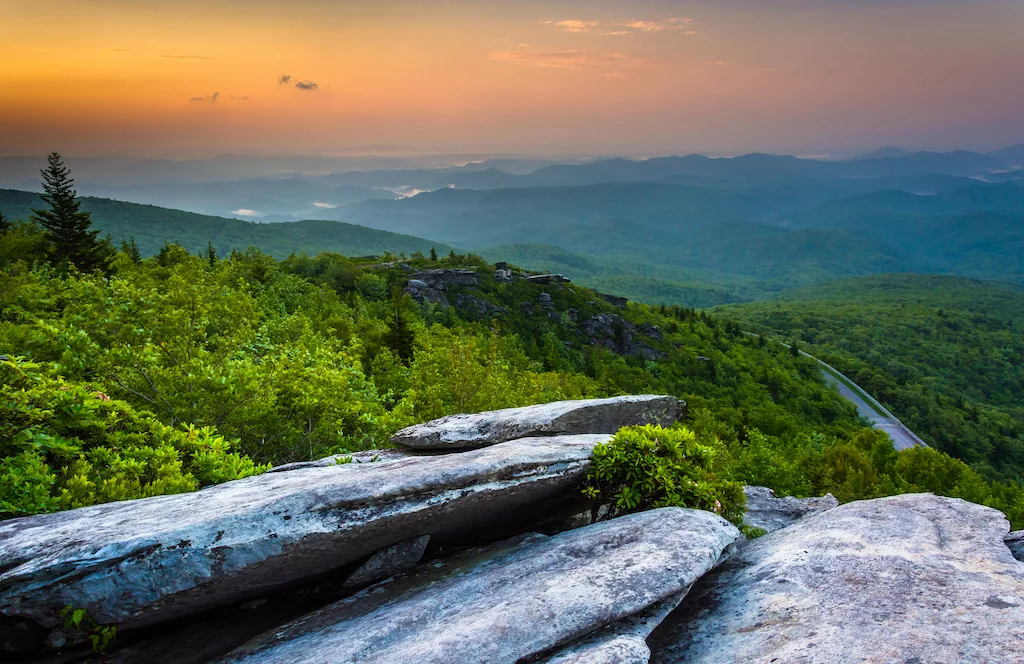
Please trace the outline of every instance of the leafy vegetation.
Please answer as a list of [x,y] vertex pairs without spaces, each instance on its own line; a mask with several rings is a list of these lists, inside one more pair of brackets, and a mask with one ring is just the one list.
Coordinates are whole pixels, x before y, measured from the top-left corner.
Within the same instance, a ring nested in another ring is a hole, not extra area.
[[932,446],[967,462],[985,477],[1024,482],[1024,334],[1024,291],[1014,286],[949,277],[910,275],[884,275],[837,282],[787,296],[784,301],[730,306],[720,311],[743,322],[746,327],[799,343],[804,349],[831,363],[873,395]]
[[592,455],[592,466],[587,477],[584,495],[593,500],[611,505],[613,515],[661,507],[680,506],[715,512],[737,525],[741,525],[745,508],[745,498],[742,485],[721,476],[726,467],[726,451],[720,440],[711,435],[699,440],[693,431],[685,427],[667,428],[649,425],[623,428],[609,443],[598,445]]
[[[21,223],[0,231],[0,370],[4,372],[0,406],[0,473],[3,477],[0,509],[9,514],[42,512],[125,498],[177,492],[256,473],[270,465],[386,446],[391,433],[405,425],[457,412],[485,410],[564,399],[644,393],[672,394],[689,402],[688,431],[627,430],[598,455],[602,473],[591,487],[626,511],[667,501],[700,504],[736,519],[738,482],[762,483],[784,494],[807,495],[830,491],[845,500],[927,489],[996,506],[1024,526],[1024,495],[1018,482],[1003,482],[932,449],[895,453],[885,436],[865,428],[852,406],[824,383],[816,362],[744,332],[740,325],[694,309],[633,304],[621,307],[576,284],[500,278],[482,257],[454,253],[353,260],[331,252],[276,259],[253,248],[221,258],[206,245],[193,250],[167,243],[151,258],[126,241],[105,272],[51,266],[46,238],[39,226]],[[413,298],[406,287],[411,277],[426,268],[475,275],[447,285],[443,299]],[[624,461],[648,470],[641,473],[620,467]]]

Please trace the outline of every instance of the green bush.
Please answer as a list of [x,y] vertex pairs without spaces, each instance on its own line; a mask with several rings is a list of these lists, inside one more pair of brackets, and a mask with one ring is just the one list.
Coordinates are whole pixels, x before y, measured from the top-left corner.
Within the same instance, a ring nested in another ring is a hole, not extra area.
[[745,497],[741,483],[730,480],[727,473],[728,454],[721,442],[712,437],[699,437],[686,427],[667,428],[648,425],[622,428],[609,443],[598,445],[592,454],[592,464],[583,492],[585,496],[596,501],[610,503],[614,515],[661,507],[676,506],[713,511],[737,525],[741,525],[745,508]]
[[79,507],[106,502],[190,491],[212,484],[256,474],[267,469],[234,452],[235,443],[217,435],[212,428],[173,428],[123,402],[83,384],[49,376],[44,365],[8,359],[0,361],[0,516],[24,515]]

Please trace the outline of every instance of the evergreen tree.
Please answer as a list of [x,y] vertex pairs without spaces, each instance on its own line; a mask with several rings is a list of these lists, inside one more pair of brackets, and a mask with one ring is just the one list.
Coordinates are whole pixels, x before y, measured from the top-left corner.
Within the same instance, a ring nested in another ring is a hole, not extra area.
[[140,264],[142,259],[141,253],[134,239],[133,235],[130,240],[126,240],[122,236],[121,251],[129,257],[134,264]]
[[435,248],[433,246],[430,251],[430,259],[433,263],[438,261],[438,256]]
[[210,267],[214,267],[218,260],[218,256],[217,251],[212,242],[208,242],[206,257]]
[[0,233],[4,233],[10,230],[13,226],[12,222],[5,216],[0,211]]
[[415,333],[408,325],[406,318],[403,314],[401,298],[397,294],[394,299],[394,315],[389,321],[388,330],[384,337],[384,343],[389,348],[400,358],[407,363],[413,358]]
[[800,357],[800,350],[797,343],[795,341],[790,347],[790,352],[793,357]]
[[51,259],[58,264],[72,263],[78,269],[84,272],[90,272],[97,269],[107,270],[112,252],[110,246],[98,238],[99,231],[90,229],[92,224],[90,214],[81,210],[69,169],[65,167],[59,153],[48,154],[48,167],[42,171],[44,193],[41,197],[50,207],[46,210],[33,209],[33,220],[40,224],[51,247]]

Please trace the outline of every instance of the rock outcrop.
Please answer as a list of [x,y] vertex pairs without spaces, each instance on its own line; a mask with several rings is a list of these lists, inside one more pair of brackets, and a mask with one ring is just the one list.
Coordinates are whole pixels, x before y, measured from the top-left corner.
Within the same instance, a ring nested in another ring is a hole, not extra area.
[[428,567],[424,576],[400,588],[377,587],[332,605],[255,640],[223,659],[223,663],[243,664],[355,662],[445,664],[456,662],[512,663],[576,640],[603,626],[623,619],[684,591],[716,563],[723,549],[739,537],[736,528],[713,513],[679,508],[667,508],[631,515],[518,545],[494,557],[450,569],[440,578]]
[[717,570],[694,587],[679,608],[651,637],[654,662],[680,664],[733,662],[826,664],[851,662],[938,663],[967,662],[1021,662],[1024,651],[1024,565],[1013,558],[1003,540],[1009,527],[1001,512],[961,500],[918,494],[851,503],[811,516],[742,547]]
[[766,487],[744,486],[747,505],[743,524],[771,532],[789,526],[806,516],[837,507],[840,503],[830,493],[822,497],[803,498],[787,497],[775,498],[774,491]]
[[590,345],[601,347],[621,355],[630,355],[649,360],[656,360],[665,357],[665,353],[635,340],[638,329],[630,322],[617,314],[601,313],[582,321],[578,326]]
[[659,424],[667,426],[679,418],[685,405],[673,396],[641,395],[574,401],[566,401],[473,414],[453,415],[403,429],[392,437],[392,443],[408,448],[434,450],[475,448],[527,437],[591,433],[613,433],[623,426],[642,424]]
[[86,609],[96,622],[130,628],[154,624],[263,594],[359,560],[405,539],[428,534],[442,541],[460,532],[480,533],[496,524],[512,524],[535,508],[551,514],[560,500],[576,496],[574,485],[588,469],[590,452],[607,434],[519,440],[456,455],[413,456],[384,463],[355,463],[296,469],[238,480],[196,492],[108,504],[0,522],[0,642],[51,630],[49,645],[60,646],[64,639],[59,612],[67,605]]

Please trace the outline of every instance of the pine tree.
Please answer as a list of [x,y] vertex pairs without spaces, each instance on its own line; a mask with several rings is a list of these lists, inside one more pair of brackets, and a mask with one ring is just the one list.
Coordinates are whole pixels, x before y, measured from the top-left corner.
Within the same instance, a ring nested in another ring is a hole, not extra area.
[[206,257],[210,267],[214,267],[218,260],[218,256],[217,251],[212,242],[208,242],[208,246],[206,254]]
[[4,233],[10,230],[13,226],[12,222],[0,211],[0,233]]
[[121,251],[129,257],[134,264],[140,264],[142,259],[140,251],[133,236],[127,242],[122,235]]
[[396,295],[394,299],[394,317],[389,321],[388,330],[384,336],[384,343],[389,348],[400,358],[407,363],[413,358],[415,333],[408,325],[407,320],[403,315],[400,297]]
[[433,263],[438,261],[438,256],[435,248],[433,246],[430,251],[430,259]]
[[111,248],[98,238],[99,231],[91,229],[91,215],[81,211],[73,181],[58,152],[48,156],[48,167],[42,171],[44,193],[41,197],[49,206],[48,210],[33,209],[33,220],[40,224],[51,247],[51,259],[58,264],[72,263],[76,268],[84,272],[90,272],[97,269],[104,270],[109,267]]

